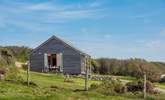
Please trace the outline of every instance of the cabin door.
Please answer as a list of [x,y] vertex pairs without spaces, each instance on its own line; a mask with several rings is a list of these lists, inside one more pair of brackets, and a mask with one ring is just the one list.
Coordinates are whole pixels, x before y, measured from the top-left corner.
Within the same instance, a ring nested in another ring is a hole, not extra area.
[[55,54],[57,55],[57,65],[59,69],[60,72],[63,72],[63,64],[62,57],[62,53]]
[[59,67],[59,71],[62,72],[63,72],[63,64],[62,53],[58,53],[57,56],[57,66]]
[[43,71],[46,72],[48,72],[48,54],[46,52],[44,55],[44,67]]

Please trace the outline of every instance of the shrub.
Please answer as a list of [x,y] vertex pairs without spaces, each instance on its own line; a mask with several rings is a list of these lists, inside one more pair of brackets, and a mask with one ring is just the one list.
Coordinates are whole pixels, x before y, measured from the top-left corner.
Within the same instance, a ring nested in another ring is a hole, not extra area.
[[[129,92],[132,92],[143,91],[144,85],[143,80],[140,80],[136,81],[130,82],[126,84],[127,88],[128,93]],[[146,86],[147,92],[150,93],[155,93],[153,85],[151,82],[147,81]]]
[[5,80],[12,82],[18,82],[22,83],[24,81],[22,77],[22,76],[19,75],[19,71],[17,67],[13,66],[11,66],[7,68],[6,71]]
[[118,81],[114,80],[116,81],[112,80],[110,81],[103,81],[100,85],[96,84],[91,84],[90,90],[91,89],[96,90],[96,91],[101,93],[105,95],[114,95],[119,93],[123,93],[126,92],[126,88],[125,87],[120,81]]
[[99,84],[95,83],[94,83],[90,85],[90,89],[97,89],[99,86]]

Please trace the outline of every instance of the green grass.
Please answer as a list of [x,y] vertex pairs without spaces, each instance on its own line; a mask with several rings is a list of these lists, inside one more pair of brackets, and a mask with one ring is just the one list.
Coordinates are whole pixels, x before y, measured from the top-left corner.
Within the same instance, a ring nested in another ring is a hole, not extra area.
[[155,86],[160,88],[165,89],[165,83],[155,83]]
[[[69,89],[83,89],[84,87],[84,81],[85,83],[84,79],[80,78],[76,78],[70,77],[70,80],[74,81],[72,82],[74,83],[70,82],[72,83],[66,82],[64,82],[65,76],[64,76],[60,74],[49,74],[41,73],[31,72],[30,78],[32,82],[33,81],[35,83],[39,84],[38,85],[43,87],[44,86],[48,86],[55,85],[62,88]],[[26,75],[24,71],[23,70],[21,75],[23,76],[24,80],[26,80]],[[101,83],[98,81],[89,81],[89,85],[93,83]]]
[[[47,74],[41,73],[31,72],[30,77],[32,82],[36,83],[38,85],[36,86],[29,86],[29,87],[24,84],[18,83],[9,82],[3,81],[0,82],[0,100],[144,100],[140,97],[142,97],[142,94],[138,94],[128,93],[117,95],[107,96],[92,90],[87,91],[83,91],[84,87],[84,79],[80,78],[71,78],[72,81],[73,79],[73,83],[64,82],[65,77],[62,75],[51,74]],[[159,100],[156,98],[159,98],[161,100],[165,100],[165,96],[161,94],[159,95],[152,95],[148,97],[150,97],[149,100]],[[26,79],[26,73],[25,71],[21,71],[20,75],[22,76],[25,81]],[[102,82],[96,81],[89,81],[89,84],[96,83],[100,83]]]
[[123,80],[132,81],[137,80],[135,77],[127,76],[116,76],[120,79]]

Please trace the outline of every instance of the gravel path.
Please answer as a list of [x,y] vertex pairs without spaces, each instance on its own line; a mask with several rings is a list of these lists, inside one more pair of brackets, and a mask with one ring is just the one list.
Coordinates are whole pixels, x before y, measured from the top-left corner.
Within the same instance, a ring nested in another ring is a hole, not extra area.
[[153,90],[159,91],[157,92],[165,93],[165,89],[160,88],[157,87]]

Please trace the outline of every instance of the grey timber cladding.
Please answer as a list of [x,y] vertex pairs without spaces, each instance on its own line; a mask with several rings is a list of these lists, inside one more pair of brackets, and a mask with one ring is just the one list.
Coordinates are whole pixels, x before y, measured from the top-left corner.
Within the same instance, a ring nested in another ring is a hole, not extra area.
[[84,55],[90,56],[86,54],[73,47],[62,40],[56,37],[57,36],[52,36],[52,37],[35,49],[34,49],[30,55],[30,66],[32,71],[35,71],[42,72],[42,71],[44,67],[44,53],[48,53],[52,54],[57,53],[62,53],[63,57],[62,55],[63,65],[63,73],[74,74],[81,74],[83,70],[82,70],[83,68],[81,67],[84,67],[82,63],[84,63],[82,59],[85,59],[85,57]]

